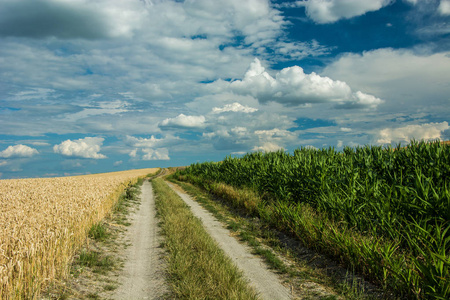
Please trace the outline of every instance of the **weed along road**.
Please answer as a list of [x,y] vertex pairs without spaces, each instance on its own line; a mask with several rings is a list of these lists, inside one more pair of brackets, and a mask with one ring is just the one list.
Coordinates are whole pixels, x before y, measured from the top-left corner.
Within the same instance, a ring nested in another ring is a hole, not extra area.
[[245,277],[250,281],[250,285],[254,287],[261,299],[276,299],[280,300],[287,299],[291,299],[290,291],[280,283],[279,278],[265,266],[265,263],[258,257],[252,254],[250,248],[239,243],[236,239],[231,236],[229,231],[223,227],[221,223],[215,219],[215,217],[204,209],[188,195],[178,190],[172,183],[167,183],[185,202],[190,208],[193,214],[201,220],[206,230],[216,241],[224,251],[244,274]]
[[126,258],[124,266],[120,276],[117,281],[121,284],[117,289],[112,298],[120,300],[127,299],[157,299],[162,298],[167,291],[163,271],[164,265],[162,257],[162,250],[160,246],[161,240],[159,233],[159,228],[157,223],[154,197],[151,183],[146,180],[143,184],[141,190],[141,202],[139,210],[135,212],[131,221],[132,225],[129,227],[127,235],[129,239],[130,246],[126,250]]

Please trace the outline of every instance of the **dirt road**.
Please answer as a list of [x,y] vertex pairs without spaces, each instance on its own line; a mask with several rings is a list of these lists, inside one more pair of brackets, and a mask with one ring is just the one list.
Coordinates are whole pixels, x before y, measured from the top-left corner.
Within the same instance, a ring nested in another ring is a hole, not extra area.
[[160,248],[161,238],[159,234],[159,228],[157,224],[156,215],[155,204],[152,187],[150,181],[145,181],[142,186],[141,191],[141,202],[139,210],[133,216],[131,221],[132,225],[128,229],[127,235],[130,245],[126,250],[126,258],[124,267],[117,281],[121,284],[117,289],[111,298],[120,300],[127,299],[160,299],[167,290],[163,272],[164,264],[162,258],[162,249]]
[[290,299],[291,297],[289,290],[281,284],[277,275],[270,271],[262,260],[258,257],[252,254],[250,248],[238,242],[235,238],[231,236],[229,230],[225,229],[221,223],[215,219],[213,215],[204,209],[188,195],[182,192],[172,184],[168,183],[171,188],[186,202],[195,216],[201,219],[207,231],[216,241],[225,252],[242,271],[251,284],[259,294],[261,299],[276,299],[280,300],[285,299]]
[[[121,284],[112,297],[114,299],[160,299],[168,289],[164,280],[162,254],[162,250],[159,246],[161,241],[158,230],[153,192],[151,182],[145,181],[142,188],[140,209],[133,216],[127,234],[130,245],[126,250],[125,266],[117,280]],[[230,235],[228,230],[208,212],[186,194],[178,189],[174,189],[177,193],[190,207],[194,215],[201,219],[207,231],[217,242],[224,251],[243,272],[246,277],[259,294],[261,299],[292,299],[289,290],[281,284],[279,278],[267,268],[262,260],[251,253],[251,249],[243,245]],[[173,184],[169,184],[173,189]]]

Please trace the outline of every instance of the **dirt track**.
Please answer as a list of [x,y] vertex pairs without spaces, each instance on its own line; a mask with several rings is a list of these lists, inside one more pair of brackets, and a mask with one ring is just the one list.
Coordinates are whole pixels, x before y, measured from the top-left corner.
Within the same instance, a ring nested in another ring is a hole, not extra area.
[[124,267],[117,281],[121,284],[112,297],[119,300],[128,299],[158,299],[162,297],[167,290],[164,279],[162,253],[160,246],[161,240],[157,223],[154,198],[151,183],[146,180],[141,187],[141,202],[139,210],[133,216],[131,221],[132,225],[128,229],[127,236],[131,245],[126,250],[126,258]]
[[[162,259],[161,239],[159,235],[152,187],[150,182],[145,181],[142,188],[140,209],[132,215],[131,224],[126,234],[130,247],[126,249],[125,265],[117,281],[120,285],[111,297],[113,299],[161,299],[168,289],[164,279],[164,263]],[[179,189],[168,183],[188,205],[195,216],[201,219],[207,231],[217,242],[224,251],[243,272],[245,276],[258,293],[261,299],[291,299],[289,290],[281,284],[279,278],[265,266],[262,260],[251,253],[251,249],[241,244],[231,236],[229,231],[208,212]]]
[[202,220],[204,226],[208,232],[216,241],[225,252],[243,272],[245,276],[258,293],[261,299],[279,299],[279,300],[291,298],[289,290],[281,284],[277,275],[270,271],[261,259],[251,253],[251,249],[238,242],[235,238],[231,236],[229,230],[225,229],[221,223],[215,219],[213,215],[204,209],[188,195],[182,192],[172,184],[168,183],[171,188],[182,198],[191,209],[194,215]]

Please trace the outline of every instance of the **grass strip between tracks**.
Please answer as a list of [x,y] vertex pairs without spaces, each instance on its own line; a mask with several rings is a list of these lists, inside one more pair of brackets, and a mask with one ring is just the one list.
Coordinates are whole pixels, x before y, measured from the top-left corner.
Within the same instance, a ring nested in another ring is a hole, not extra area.
[[159,178],[152,181],[153,187],[156,197],[156,206],[161,222],[162,232],[165,237],[164,247],[168,252],[167,256],[169,277],[169,281],[175,298],[188,299],[257,299],[255,291],[248,286],[242,274],[207,233],[199,219],[194,217],[189,208],[177,194],[171,190],[163,180]]

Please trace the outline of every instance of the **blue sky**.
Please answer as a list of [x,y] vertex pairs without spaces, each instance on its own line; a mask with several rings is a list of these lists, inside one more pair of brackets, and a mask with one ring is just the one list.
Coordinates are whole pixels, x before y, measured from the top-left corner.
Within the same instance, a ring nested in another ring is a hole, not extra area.
[[334,147],[341,150],[344,146],[406,144],[410,139],[450,140],[450,0],[311,0],[307,1],[231,0],[226,1],[204,0],[169,1],[151,0],[0,0],[0,178],[62,176],[114,171],[136,168],[178,166],[204,161],[218,161],[229,155],[239,155],[254,151],[294,150],[299,147]]

